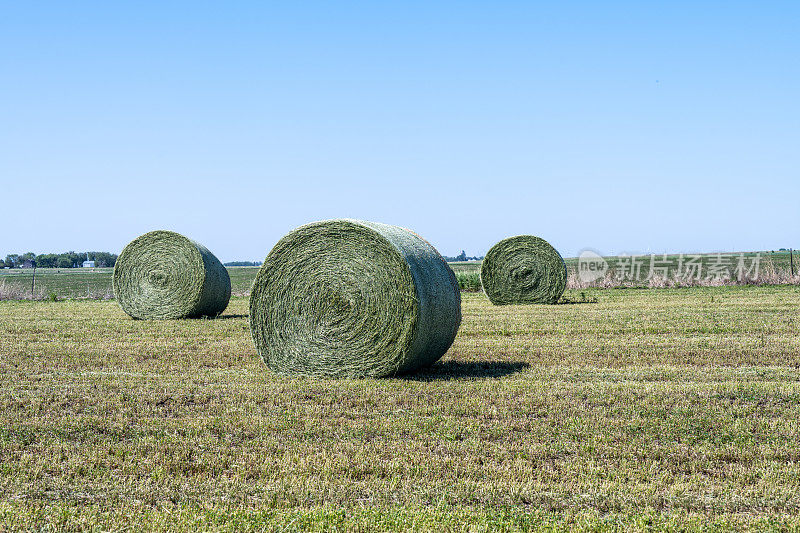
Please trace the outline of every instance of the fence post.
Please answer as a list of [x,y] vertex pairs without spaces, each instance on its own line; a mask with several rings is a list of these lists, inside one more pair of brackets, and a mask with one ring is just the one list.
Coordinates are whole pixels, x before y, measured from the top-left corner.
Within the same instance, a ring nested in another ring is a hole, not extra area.
[[794,276],[794,272],[793,255],[793,249],[790,249],[790,261],[791,275]]
[[34,297],[35,282],[36,266],[36,262],[32,260],[33,272],[32,278],[31,295],[31,299],[35,298]]

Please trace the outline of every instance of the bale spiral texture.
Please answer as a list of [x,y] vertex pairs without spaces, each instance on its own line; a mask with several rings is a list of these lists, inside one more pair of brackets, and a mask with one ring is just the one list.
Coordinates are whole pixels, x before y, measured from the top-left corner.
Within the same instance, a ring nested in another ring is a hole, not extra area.
[[117,300],[124,311],[136,319],[175,319],[218,315],[227,307],[231,293],[231,283],[227,270],[213,254],[203,246],[177,233],[166,231],[153,231],[140,236],[127,245],[117,259],[114,270],[113,287]]
[[560,254],[545,240],[531,235],[523,235],[505,239],[494,245],[485,256],[481,268],[481,282],[485,292],[492,303],[496,305],[541,303],[552,304],[557,302],[565,290],[567,277],[565,264]]
[[250,321],[253,340],[262,359],[274,373],[335,377],[382,377],[406,372],[434,363],[448,350],[456,335],[461,319],[459,287],[452,271],[433,246],[413,232],[403,228],[379,223],[342,219],[312,223],[299,227],[282,238],[268,254],[253,284],[250,300]]

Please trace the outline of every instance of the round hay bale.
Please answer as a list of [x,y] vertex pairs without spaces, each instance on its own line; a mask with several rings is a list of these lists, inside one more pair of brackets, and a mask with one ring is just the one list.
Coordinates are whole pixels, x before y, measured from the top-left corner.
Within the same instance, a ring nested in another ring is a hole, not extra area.
[[530,235],[523,235],[504,239],[493,246],[486,255],[481,265],[481,281],[484,291],[494,305],[516,304],[554,304],[560,299],[566,287],[566,266],[560,254],[546,241],[538,237]]
[[380,223],[342,219],[312,223],[299,227],[282,238],[268,254],[253,284],[250,299],[250,323],[254,343],[264,362],[274,373],[332,377],[382,377],[406,372],[434,363],[449,349],[456,335],[461,319],[459,288],[453,272],[432,245],[410,230]]
[[153,231],[140,236],[127,245],[117,259],[114,270],[113,287],[117,300],[124,311],[132,317],[138,319],[173,319],[206,316],[215,317],[227,307],[231,293],[230,278],[226,268],[208,249],[180,234],[168,231]]

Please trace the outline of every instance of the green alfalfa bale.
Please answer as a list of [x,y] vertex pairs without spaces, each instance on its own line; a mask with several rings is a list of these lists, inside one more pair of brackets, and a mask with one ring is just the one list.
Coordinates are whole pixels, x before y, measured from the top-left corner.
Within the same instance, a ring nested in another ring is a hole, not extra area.
[[258,352],[270,369],[278,374],[346,378],[391,376],[433,364],[450,348],[461,321],[459,288],[453,272],[433,246],[410,230],[381,223],[341,219],[312,223],[298,228],[284,236],[268,254],[253,284],[250,299],[250,322],[253,339]]
[[231,283],[227,270],[215,256],[204,246],[178,233],[160,230],[144,234],[126,245],[115,264],[113,280],[114,293],[122,309],[134,319],[173,319],[217,316],[227,307],[231,293]]
[[553,304],[558,302],[566,287],[567,273],[564,261],[560,254],[545,240],[531,235],[522,235],[504,239],[493,246],[486,255],[481,265],[481,281],[484,291],[494,305],[516,304]]

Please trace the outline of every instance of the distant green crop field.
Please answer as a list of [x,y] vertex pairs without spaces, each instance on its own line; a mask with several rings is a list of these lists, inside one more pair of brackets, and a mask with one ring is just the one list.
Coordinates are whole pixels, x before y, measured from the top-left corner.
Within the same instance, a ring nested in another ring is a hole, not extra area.
[[260,268],[261,267],[227,267],[231,279],[232,293],[236,295],[249,295],[252,284]]
[[[36,283],[33,290],[39,295],[55,294],[59,298],[103,297],[104,296],[113,297],[112,281],[113,273],[113,268],[96,268],[92,269],[75,268],[71,269],[36,269]],[[0,273],[0,288],[4,284],[29,294],[32,287],[33,277],[33,269],[2,269]],[[227,267],[231,280],[233,294],[238,295],[249,294],[251,284],[254,279],[259,267]]]
[[[672,278],[680,267],[682,273],[689,268],[694,268],[693,272],[704,278],[714,273],[727,271],[731,276],[735,276],[740,254],[701,254],[680,256],[676,255],[662,256],[639,256],[635,259],[622,257],[605,257],[608,267],[633,285],[646,286],[652,265],[660,273],[666,272]],[[90,269],[75,268],[71,269],[37,269],[34,293],[40,298],[53,294],[58,298],[76,298],[89,297],[96,298],[113,297],[112,284],[113,268],[100,268]],[[753,265],[758,264],[759,275],[772,271],[790,272],[789,254],[784,252],[749,252],[743,254],[743,266],[753,275]],[[476,291],[481,289],[479,274],[481,265],[480,261],[449,263],[456,275],[463,290]],[[30,295],[32,279],[32,269],[0,269],[0,292],[4,286],[20,291],[25,295]],[[231,279],[233,295],[248,295],[253,281],[260,267],[227,267]],[[569,273],[577,272],[579,258],[566,258],[565,262]],[[795,254],[795,272],[800,272],[800,254]]]
[[461,272],[469,273],[474,272],[480,272],[481,261],[470,261],[468,262],[453,262],[447,263],[450,265],[454,272],[458,273]]
[[100,297],[105,294],[112,295],[112,282],[113,268],[101,268],[85,269],[81,268],[63,269],[36,269],[35,288],[33,284],[33,269],[0,269],[0,286],[4,285],[28,292],[33,290],[37,293],[46,294],[53,292],[59,297],[85,297],[89,296]]
[[[275,377],[259,359],[250,339],[247,298],[234,298],[226,312],[217,320],[134,321],[113,302],[85,300],[53,302],[2,301],[0,309],[0,530],[116,530],[132,524],[140,530],[414,530],[645,529],[716,530],[800,527],[800,287],[735,286],[653,290],[586,290],[597,303],[494,307],[481,293],[463,295],[463,323],[454,345],[440,363],[418,373],[394,379],[330,380]],[[570,300],[579,301],[579,291],[566,291]]]
[[[34,293],[39,297],[46,297],[50,294],[54,294],[58,298],[79,298],[90,297],[94,298],[113,297],[112,282],[113,268],[102,268],[89,269],[76,268],[72,269],[37,269]],[[0,269],[0,290],[4,286],[13,288],[20,291],[26,296],[30,295],[33,278],[33,269]],[[260,267],[227,267],[231,279],[232,293],[241,296],[249,294],[251,286]]]

